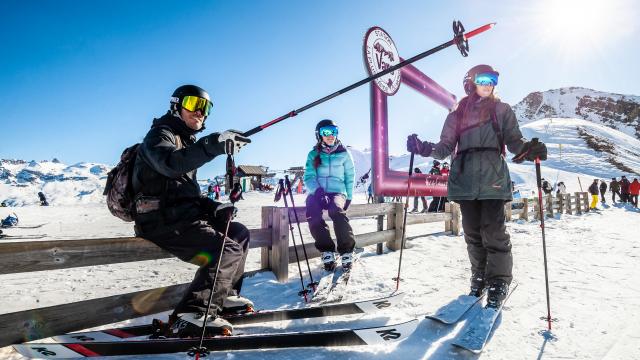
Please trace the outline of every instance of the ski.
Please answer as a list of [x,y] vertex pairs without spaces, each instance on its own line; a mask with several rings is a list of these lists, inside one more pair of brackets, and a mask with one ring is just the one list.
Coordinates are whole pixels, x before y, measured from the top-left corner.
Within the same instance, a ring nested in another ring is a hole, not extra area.
[[325,272],[318,285],[318,289],[314,294],[310,303],[334,303],[342,300],[342,292],[348,283],[352,271],[364,249],[357,249],[354,253],[351,269],[345,271],[341,266],[336,268],[333,272]]
[[[371,313],[394,306],[401,302],[404,297],[405,293],[400,293],[389,296],[370,300],[356,302],[291,309],[258,311],[240,315],[226,316],[225,318],[234,325],[242,325],[265,322],[327,317],[332,316],[349,315],[367,313]],[[138,337],[148,337],[154,333],[154,326],[151,324],[113,328],[86,332],[71,333],[53,337],[53,340],[59,343],[101,341],[114,341],[130,339]]]
[[[203,346],[210,351],[224,351],[262,349],[316,347],[372,345],[383,344],[404,339],[414,332],[418,324],[417,318],[406,322],[380,326],[360,328],[327,330],[303,332],[293,332],[266,334],[242,335],[204,338]],[[52,343],[29,343],[13,345],[14,349],[24,356],[31,358],[57,359],[102,356],[147,355],[182,352],[186,352],[198,346],[200,340],[195,338],[185,339],[158,339],[118,341]]]
[[481,296],[478,297],[470,295],[461,295],[447,304],[438,309],[434,314],[428,315],[425,317],[446,324],[454,324],[461,320],[466,313],[476,304],[480,302],[486,293],[484,291]]
[[473,353],[477,354],[481,353],[485,346],[493,329],[495,322],[500,314],[504,305],[510,296],[519,284],[514,282],[507,296],[498,309],[486,307],[482,308],[480,312],[469,321],[456,337],[452,343],[453,345],[467,350]]

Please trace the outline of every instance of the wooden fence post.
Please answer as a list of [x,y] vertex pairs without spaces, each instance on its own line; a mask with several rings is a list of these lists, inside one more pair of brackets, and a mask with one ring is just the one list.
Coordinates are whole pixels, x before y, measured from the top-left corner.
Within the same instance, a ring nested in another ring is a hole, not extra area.
[[512,202],[505,202],[505,213],[506,221],[511,221],[512,219]]
[[546,217],[554,217],[553,204],[553,198],[552,194],[548,194],[547,196],[546,203],[547,212]]
[[[445,220],[445,232],[451,232],[453,218],[450,220]],[[450,202],[446,202],[448,203],[445,203],[445,213],[451,213],[451,207]]]
[[[261,209],[261,229],[272,229],[273,225],[273,209],[276,207],[270,206],[263,206]],[[270,258],[271,246],[267,247],[261,247],[261,269],[271,269],[270,262]]]
[[387,222],[387,229],[395,229],[395,237],[393,241],[387,241],[387,247],[391,250],[395,251],[400,249],[402,241],[403,221],[404,203],[394,203],[395,207],[394,216],[389,216]]
[[520,214],[520,219],[527,221],[529,220],[528,213],[529,211],[528,198],[522,198],[523,206],[522,212]]
[[451,230],[452,234],[457,236],[460,235],[461,231],[461,217],[460,206],[459,204],[454,202],[450,202],[451,206],[451,218],[452,216],[451,225]]
[[538,199],[534,199],[533,207],[534,209],[534,220],[539,220],[540,215],[539,204],[540,206]]
[[275,275],[277,280],[283,283],[288,281],[289,249],[289,225],[286,210],[286,208],[271,207],[272,227],[272,244],[269,250],[269,266],[271,270]]
[[571,205],[571,194],[564,194],[563,197],[563,201],[566,201],[565,206],[565,210],[567,214],[571,214],[573,213]]
[[558,194],[558,195],[556,198],[556,199],[558,203],[558,213],[562,214],[565,212],[563,211],[564,205],[564,195],[562,194]]
[[576,200],[575,204],[576,208],[576,213],[577,215],[581,215],[582,213],[582,206],[581,193],[579,192],[575,192],[575,196]]
[[589,202],[589,194],[585,192],[582,193],[582,194],[584,201],[583,200],[584,206],[584,212],[588,212],[590,211]]

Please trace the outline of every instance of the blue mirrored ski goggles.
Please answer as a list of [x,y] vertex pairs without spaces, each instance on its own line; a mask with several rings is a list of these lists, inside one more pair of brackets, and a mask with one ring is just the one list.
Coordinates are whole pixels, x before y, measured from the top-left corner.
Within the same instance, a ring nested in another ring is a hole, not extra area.
[[498,83],[498,74],[496,73],[480,73],[475,76],[474,84],[479,85],[487,85],[496,86]]
[[335,126],[323,126],[325,127],[321,127],[318,131],[320,136],[332,136],[332,135],[337,137],[338,133],[338,128]]

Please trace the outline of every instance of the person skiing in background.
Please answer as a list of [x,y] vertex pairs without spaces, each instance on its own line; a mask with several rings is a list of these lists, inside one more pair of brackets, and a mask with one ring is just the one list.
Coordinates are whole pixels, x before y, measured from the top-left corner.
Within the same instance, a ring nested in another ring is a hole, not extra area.
[[[151,128],[138,148],[132,176],[136,212],[135,221],[135,235],[149,240],[182,260],[199,266],[193,280],[170,316],[166,336],[177,337],[199,336],[204,331],[208,336],[232,333],[232,326],[228,321],[219,316],[220,313],[251,309],[254,303],[240,295],[250,233],[244,225],[231,221],[237,211],[233,204],[221,204],[201,195],[196,175],[197,169],[220,155],[234,153],[251,141],[233,130],[209,134],[196,141],[196,134],[204,130],[204,124],[210,112],[212,105],[209,95],[204,89],[193,85],[183,85],[174,91],[170,100],[170,110],[163,116],[154,120]],[[203,330],[204,317],[209,304],[212,310]],[[209,300],[219,260],[220,264],[210,304]],[[223,239],[228,224],[228,235],[222,249]]]
[[620,185],[618,181],[617,181],[615,177],[613,177],[612,180],[609,185],[609,188],[612,194],[612,201],[615,205],[616,201],[615,200],[617,194],[620,201],[622,198],[620,191]]
[[588,191],[591,194],[592,200],[590,204],[590,209],[596,209],[596,208],[598,201],[599,188],[598,185],[598,179],[594,179],[593,183],[589,186]]
[[605,181],[604,180],[600,180],[599,190],[600,192],[601,200],[600,198],[601,203],[605,204],[606,203],[605,194],[607,190],[607,185]]
[[[428,211],[427,200],[426,202],[426,197],[422,196],[418,197],[414,197],[414,206],[411,212],[418,212],[418,200],[420,197],[423,207],[422,213],[426,213]],[[417,167],[415,168],[414,169],[414,173],[420,174],[423,172]]]
[[[433,196],[428,208],[427,212],[438,212],[444,209],[444,203],[446,198]],[[429,172],[430,175],[441,175],[440,161],[433,160],[432,167]]]
[[373,192],[372,188],[372,184],[371,182],[368,186],[367,191],[367,203],[374,203]]
[[553,190],[550,184],[546,179],[542,178],[542,189],[545,195],[547,195],[551,194]]
[[568,194],[567,193],[566,186],[563,181],[559,182],[558,181],[557,187],[556,196],[560,196]]
[[634,178],[633,182],[631,182],[629,187],[630,201],[636,209],[637,207],[638,209],[638,198],[640,191],[640,183],[637,178]]
[[513,263],[510,238],[505,225],[505,202],[512,200],[510,173],[505,158],[505,144],[511,153],[519,154],[512,159],[517,163],[538,159],[547,160],[547,147],[537,139],[527,140],[523,138],[515,115],[510,106],[500,101],[494,94],[494,89],[498,82],[499,73],[488,65],[479,65],[470,69],[464,77],[463,86],[467,96],[461,100],[456,110],[447,115],[438,144],[422,142],[415,133],[407,138],[407,151],[426,157],[444,159],[455,151],[448,180],[448,199],[460,203],[464,236],[471,265],[471,295],[480,296],[484,289],[488,288],[487,307],[498,308],[507,295],[512,278]]
[[630,193],[629,191],[630,183],[626,176],[622,176],[620,181],[621,197],[622,201],[625,203],[629,202],[630,198]]
[[213,183],[210,183],[207,189],[207,196],[208,198],[213,200],[215,196],[214,191],[214,187]]
[[439,171],[441,171],[441,175],[446,176],[448,176],[450,171],[449,164],[448,162],[444,162],[442,165],[442,169]]
[[41,207],[42,206],[49,206],[49,204],[44,193],[42,192],[38,192],[38,195]]
[[[316,143],[313,148],[308,154],[305,167],[304,179],[308,192],[308,196],[306,200],[306,214],[311,234],[315,241],[316,248],[321,252],[324,269],[332,272],[336,266],[335,251],[339,252],[343,269],[349,270],[352,264],[355,241],[353,231],[346,213],[352,199],[355,177],[355,172],[353,159],[347,150],[338,139],[338,127],[332,120],[326,119],[317,123],[315,130]],[[328,226],[323,219],[323,210],[328,210],[329,216],[333,221],[337,245],[332,241]]]

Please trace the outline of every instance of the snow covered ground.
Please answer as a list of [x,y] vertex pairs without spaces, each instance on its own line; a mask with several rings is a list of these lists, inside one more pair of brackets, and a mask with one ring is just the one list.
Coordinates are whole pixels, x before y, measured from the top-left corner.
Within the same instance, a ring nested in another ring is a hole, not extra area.
[[[512,236],[514,260],[514,276],[521,283],[506,307],[498,327],[486,349],[479,357],[487,359],[640,359],[640,249],[636,231],[640,213],[628,207],[612,206],[601,211],[580,216],[560,215],[546,222],[552,316],[557,319],[553,330],[556,340],[548,341],[539,333],[547,324],[539,318],[546,315],[546,309],[540,228],[537,222],[513,221],[508,226]],[[442,223],[409,226],[408,245],[403,258],[403,281],[400,289],[408,294],[401,306],[389,311],[363,317],[335,318],[326,323],[301,320],[277,323],[272,327],[246,327],[243,331],[272,332],[383,324],[391,321],[416,317],[422,319],[415,333],[405,341],[390,347],[364,347],[252,351],[214,354],[214,358],[237,359],[262,359],[266,356],[279,359],[438,359],[472,359],[478,356],[453,348],[449,342],[461,326],[445,326],[423,318],[461,293],[467,291],[469,268],[463,237],[446,234]],[[3,288],[0,308],[4,313],[169,285],[191,281],[195,268],[178,260],[169,259],[54,271],[0,276]],[[37,229],[10,229],[4,232],[19,235],[47,234],[47,239],[93,237],[127,236],[132,234],[131,226],[111,216],[103,205],[78,205],[65,207],[18,207],[22,225],[46,224]],[[366,248],[358,266],[354,268],[346,300],[372,298],[393,292],[399,252],[386,252],[382,255],[375,255],[375,245]],[[299,284],[296,266],[291,264],[289,283],[279,284],[271,273],[261,273],[245,281],[244,294],[254,300],[258,308],[279,308],[303,306],[296,295]],[[259,207],[273,204],[271,194],[250,193],[240,205],[239,220],[254,228],[260,225]],[[353,221],[356,233],[372,231],[375,226],[373,218]],[[0,359],[22,359],[10,347],[0,349]],[[257,268],[260,254],[253,249],[247,270]],[[185,354],[167,354],[153,359],[185,359]],[[311,264],[319,275],[319,263],[316,258]],[[0,208],[0,216],[17,209]],[[149,318],[132,320],[124,323],[143,323]],[[364,194],[359,194],[356,202],[365,202]]]

